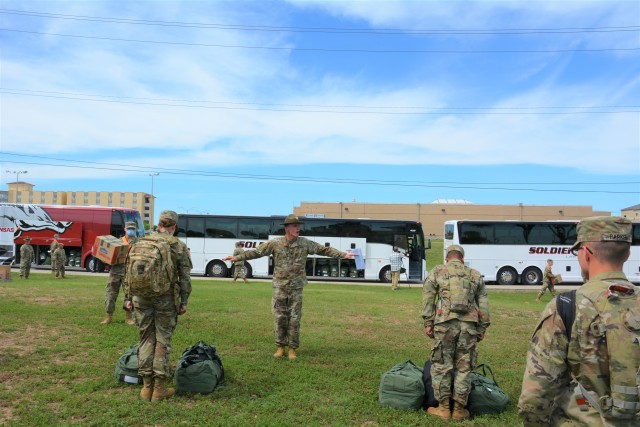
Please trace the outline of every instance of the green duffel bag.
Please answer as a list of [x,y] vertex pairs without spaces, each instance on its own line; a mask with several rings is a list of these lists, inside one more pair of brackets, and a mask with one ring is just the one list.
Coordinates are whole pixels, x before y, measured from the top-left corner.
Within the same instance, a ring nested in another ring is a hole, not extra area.
[[467,407],[471,414],[475,415],[494,414],[498,414],[504,411],[509,401],[509,396],[498,386],[491,368],[485,364],[480,364],[471,373],[471,388]]
[[195,344],[187,348],[183,353],[177,363],[174,376],[177,393],[181,394],[188,393],[195,393],[208,394],[217,389],[221,388],[224,381],[224,370],[221,359],[217,353],[215,346],[211,346],[203,341],[199,341]]
[[379,395],[379,403],[383,406],[401,409],[408,409],[417,410],[422,408],[425,392],[423,380],[423,370],[409,360],[396,365],[382,375],[380,384]]
[[139,344],[134,344],[127,349],[117,361],[115,367],[114,377],[116,381],[131,384],[138,384],[140,381],[138,375],[138,362],[137,355]]

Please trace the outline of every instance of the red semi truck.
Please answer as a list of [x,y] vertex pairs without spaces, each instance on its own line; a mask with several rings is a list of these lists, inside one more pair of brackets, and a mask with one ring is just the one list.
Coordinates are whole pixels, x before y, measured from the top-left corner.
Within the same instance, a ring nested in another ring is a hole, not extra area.
[[25,238],[29,236],[35,252],[35,265],[50,265],[50,246],[56,233],[60,236],[59,241],[64,244],[69,267],[84,268],[88,271],[104,271],[104,265],[92,257],[91,252],[96,236],[107,235],[121,237],[125,234],[124,223],[130,220],[138,224],[138,235],[144,235],[144,225],[138,210],[116,207],[16,204],[2,203],[0,207],[0,263],[4,264],[19,263],[20,248],[25,242]]

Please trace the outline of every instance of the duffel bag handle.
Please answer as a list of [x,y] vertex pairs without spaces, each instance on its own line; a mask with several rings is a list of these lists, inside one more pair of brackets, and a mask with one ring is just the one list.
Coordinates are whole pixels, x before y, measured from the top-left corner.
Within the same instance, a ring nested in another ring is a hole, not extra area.
[[[492,370],[489,365],[485,364],[479,364],[474,370],[478,373],[480,373],[480,369],[482,371],[481,375],[488,378],[491,378],[493,384],[499,387],[499,386],[492,371]],[[488,376],[487,374],[487,370],[489,374]]]

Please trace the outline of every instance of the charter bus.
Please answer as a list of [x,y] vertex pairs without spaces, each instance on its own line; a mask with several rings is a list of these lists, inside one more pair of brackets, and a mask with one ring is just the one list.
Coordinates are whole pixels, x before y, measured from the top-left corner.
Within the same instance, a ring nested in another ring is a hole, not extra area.
[[24,243],[27,236],[31,237],[31,244],[34,249],[36,265],[51,265],[50,245],[55,234],[59,234],[59,241],[64,244],[68,266],[82,268],[88,271],[104,271],[105,266],[91,255],[91,250],[97,236],[104,235],[123,236],[125,232],[124,224],[130,220],[138,225],[138,235],[144,235],[144,225],[138,210],[116,207],[89,206],[18,204],[0,203],[0,262],[3,264],[20,263],[20,248]]
[[[465,264],[479,271],[487,282],[496,282],[502,285],[512,285],[518,282],[528,285],[540,284],[547,259],[553,259],[553,274],[560,274],[563,282],[582,282],[581,272],[577,257],[570,253],[570,249],[577,239],[576,228],[578,221],[520,221],[502,220],[498,221],[476,220],[454,220],[444,222],[444,251],[450,244],[458,244],[463,246],[465,253]],[[628,279],[635,283],[640,283],[640,223],[633,223],[631,255],[624,266],[624,271]]]
[[[401,276],[401,280],[412,281],[423,281],[426,275],[425,242],[421,224],[415,221],[358,219],[340,219],[304,217],[300,235],[324,245],[328,245],[343,251],[360,251],[364,264],[357,265],[355,260],[335,259],[314,255],[308,257],[306,267],[307,276],[352,280],[371,280],[390,281],[390,270],[389,259],[393,246],[398,246],[403,255],[403,265],[406,270]],[[192,273],[215,277],[228,277],[233,274],[233,263],[221,259],[233,253],[237,241],[243,249],[255,249],[260,244],[278,236],[284,236],[283,216],[240,216],[180,214],[176,235],[188,245],[193,264]],[[273,273],[273,257],[264,257],[245,262],[246,277],[270,277]]]

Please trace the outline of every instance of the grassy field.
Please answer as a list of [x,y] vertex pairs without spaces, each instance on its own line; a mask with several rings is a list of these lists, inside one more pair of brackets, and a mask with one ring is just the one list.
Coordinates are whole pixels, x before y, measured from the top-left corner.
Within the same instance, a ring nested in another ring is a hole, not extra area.
[[[216,345],[225,365],[227,377],[225,389],[206,396],[179,397],[153,404],[139,400],[139,386],[123,385],[113,382],[114,363],[126,348],[137,341],[137,329],[124,324],[124,313],[118,309],[115,324],[102,326],[105,276],[71,275],[66,280],[55,280],[45,273],[34,273],[29,281],[19,281],[14,270],[12,282],[0,283],[0,425],[17,426],[63,425],[126,426],[136,425],[165,426],[183,425],[252,426],[391,426],[446,425],[423,412],[402,411],[379,407],[378,390],[381,374],[395,364],[409,359],[420,366],[428,358],[431,342],[422,333],[420,314],[421,287],[417,284],[394,293],[386,286],[313,283],[306,288],[299,360],[274,359],[269,283],[234,284],[228,281],[194,280],[188,313],[181,317],[174,336],[173,364],[185,348],[200,339]],[[530,303],[535,293],[491,292],[492,322],[486,340],[480,344],[479,362],[492,365],[499,383],[512,398],[507,411],[499,416],[484,416],[458,425],[483,426],[512,426],[518,424],[516,404],[519,395],[528,340],[542,307]]]

